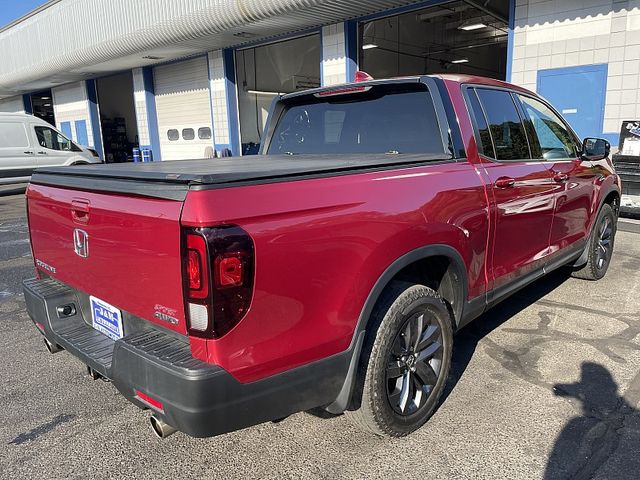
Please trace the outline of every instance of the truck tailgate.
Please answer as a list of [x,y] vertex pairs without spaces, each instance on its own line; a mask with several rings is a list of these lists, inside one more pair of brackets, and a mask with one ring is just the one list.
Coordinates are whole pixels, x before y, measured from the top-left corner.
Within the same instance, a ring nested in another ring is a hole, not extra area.
[[39,270],[69,286],[106,302],[117,308],[180,333],[186,334],[181,266],[181,248],[180,217],[183,202],[174,200],[81,191],[31,183],[27,191],[29,221],[34,259]]

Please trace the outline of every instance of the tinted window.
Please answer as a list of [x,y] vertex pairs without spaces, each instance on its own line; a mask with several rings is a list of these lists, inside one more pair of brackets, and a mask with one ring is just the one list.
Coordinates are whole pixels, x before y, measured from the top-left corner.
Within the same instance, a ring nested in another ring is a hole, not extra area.
[[544,159],[558,159],[576,157],[576,147],[572,135],[564,124],[556,114],[549,108],[541,102],[529,97],[524,96],[520,96],[525,114],[532,124]]
[[478,131],[477,132],[477,146],[480,153],[489,157],[495,158],[495,154],[493,147],[488,125],[474,89],[470,89],[468,92],[468,98],[470,102],[470,108]]
[[353,153],[411,153],[444,154],[445,150],[430,94],[423,88],[401,89],[397,86],[377,86],[366,92],[314,98],[292,99],[296,104],[289,104],[284,110],[276,127],[268,150],[269,154],[287,153],[292,154]]
[[34,127],[39,146],[53,150],[68,151],[72,150],[72,142],[60,133],[48,127],[38,126]]
[[23,124],[18,122],[0,122],[0,148],[15,148],[28,147],[29,143],[25,128]]
[[169,129],[167,132],[167,137],[169,141],[177,141],[179,138],[179,131],[176,129]]
[[193,128],[186,128],[182,130],[182,136],[183,140],[193,140],[195,137],[195,133]]
[[211,139],[212,135],[211,132],[211,128],[207,127],[200,127],[198,130],[198,138],[201,139]]
[[523,125],[510,93],[506,91],[490,89],[480,89],[476,90],[488,121],[495,151],[495,159],[500,160],[508,160],[529,159],[530,157],[527,139]]

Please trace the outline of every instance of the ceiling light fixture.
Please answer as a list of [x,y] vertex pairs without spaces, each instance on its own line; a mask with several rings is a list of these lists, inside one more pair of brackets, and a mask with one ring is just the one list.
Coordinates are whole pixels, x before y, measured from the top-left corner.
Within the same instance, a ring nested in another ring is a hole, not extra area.
[[456,64],[468,63],[470,61],[466,58],[463,58],[459,59],[453,60],[449,63]]
[[471,31],[480,29],[488,27],[487,26],[487,25],[483,23],[468,23],[460,26],[459,29],[465,31]]
[[246,90],[248,94],[260,95],[269,96],[278,96],[285,95],[285,93],[276,92],[247,89],[248,90]]
[[362,46],[362,50],[366,50],[375,48],[379,48],[377,47],[379,46],[373,43],[367,43],[369,44],[365,44]]

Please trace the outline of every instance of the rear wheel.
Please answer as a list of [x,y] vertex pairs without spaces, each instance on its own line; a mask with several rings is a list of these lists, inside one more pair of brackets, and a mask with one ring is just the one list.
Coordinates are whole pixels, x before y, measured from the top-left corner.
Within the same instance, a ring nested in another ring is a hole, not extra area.
[[587,246],[588,250],[587,263],[581,268],[573,273],[573,277],[589,280],[598,280],[604,277],[608,269],[612,256],[616,231],[616,216],[612,208],[609,204],[604,204],[599,213],[595,223]]
[[360,387],[361,400],[359,408],[347,414],[360,428],[378,435],[397,437],[406,435],[421,427],[432,414],[444,389],[450,366],[453,340],[451,316],[445,303],[435,291],[425,286],[402,282],[394,282],[389,287],[372,315],[370,322],[377,331],[369,338],[364,351]]

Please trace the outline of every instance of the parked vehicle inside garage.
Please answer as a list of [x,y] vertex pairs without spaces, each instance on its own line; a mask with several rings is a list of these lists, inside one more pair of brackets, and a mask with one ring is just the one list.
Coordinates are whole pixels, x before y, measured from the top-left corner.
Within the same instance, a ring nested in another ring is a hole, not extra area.
[[50,124],[32,115],[8,113],[0,113],[0,185],[27,182],[35,168],[48,166],[77,165],[102,162],[94,150],[80,146],[70,140]]
[[196,437],[212,436],[314,408],[336,415],[346,411],[365,430],[379,435],[403,436],[422,426],[434,411],[444,388],[451,362],[453,334],[496,303],[556,268],[570,264],[578,277],[597,281],[605,275],[613,252],[621,184],[613,168],[606,140],[589,138],[582,141],[550,105],[530,91],[500,81],[458,74],[369,81],[293,93],[278,98],[267,122],[259,156],[241,161],[231,158],[67,169],[45,168],[36,172],[28,189],[28,217],[37,278],[24,281],[26,307],[51,352],[67,350],[86,364],[94,377],[106,377],[133,403],[152,412],[153,431],[163,437],[179,430]]

